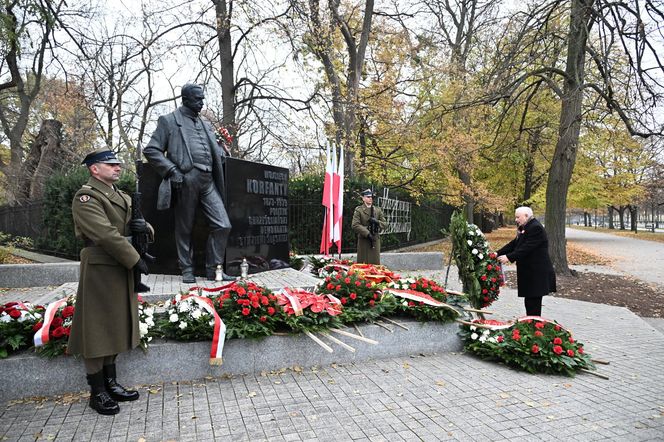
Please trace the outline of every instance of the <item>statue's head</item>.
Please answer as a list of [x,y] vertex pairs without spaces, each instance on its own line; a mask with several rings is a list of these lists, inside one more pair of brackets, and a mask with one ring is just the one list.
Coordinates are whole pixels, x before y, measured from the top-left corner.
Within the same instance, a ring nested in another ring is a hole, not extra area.
[[204,98],[205,98],[203,88],[196,84],[188,83],[183,86],[181,91],[182,99],[182,104],[197,114],[202,110]]

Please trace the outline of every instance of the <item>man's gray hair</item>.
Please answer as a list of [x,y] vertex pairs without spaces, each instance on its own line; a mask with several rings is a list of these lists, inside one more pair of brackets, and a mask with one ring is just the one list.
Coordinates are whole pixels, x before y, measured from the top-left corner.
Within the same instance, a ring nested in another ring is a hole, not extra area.
[[534,216],[531,208],[526,206],[520,206],[522,207],[518,207],[515,211],[515,213],[524,213],[529,217],[527,218],[531,218]]
[[182,97],[188,96],[187,97],[191,96],[192,93],[194,89],[204,89],[200,85],[193,83],[187,83],[182,87],[181,92]]

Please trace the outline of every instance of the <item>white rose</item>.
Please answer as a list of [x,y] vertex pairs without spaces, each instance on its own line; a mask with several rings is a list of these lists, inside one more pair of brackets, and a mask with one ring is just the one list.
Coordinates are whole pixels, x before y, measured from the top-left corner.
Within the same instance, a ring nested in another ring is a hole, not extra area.
[[139,329],[140,335],[141,337],[145,336],[148,332],[149,329],[147,324],[142,322],[140,322],[139,325]]
[[4,313],[1,315],[0,316],[0,322],[9,322],[11,321],[11,317],[8,315]]
[[176,302],[180,302],[182,297],[181,294],[179,294],[175,296],[175,300]]
[[478,339],[478,335],[477,333],[473,333],[471,336],[471,339],[476,340]]
[[177,322],[178,322],[179,318],[177,314],[174,313],[170,315],[169,320],[169,321],[174,323]]
[[487,340],[488,342],[493,343],[497,343],[497,341],[496,337],[489,337]]
[[480,253],[478,256],[479,259],[483,259],[484,255],[483,257],[483,254]]
[[479,252],[478,250],[474,248],[473,250],[472,248],[472,253],[473,255],[477,255]]
[[153,338],[154,337],[150,336],[147,338],[147,342],[150,342]]
[[189,311],[191,306],[190,305],[188,302],[184,301],[185,302],[181,302],[178,306],[178,311],[181,312],[185,312]]
[[149,327],[153,327],[155,324],[154,325],[154,321],[151,317],[147,317],[149,318],[146,318],[145,322]]
[[21,311],[21,316],[18,318],[17,319],[18,322],[24,322],[27,318],[28,320],[28,312],[24,310]]
[[468,234],[471,236],[475,235],[474,234],[473,230],[469,230]]
[[214,327],[215,323],[214,319],[213,319],[211,320],[210,320],[208,324],[212,327]]
[[467,240],[467,244],[470,246],[472,246],[473,242],[471,240]]
[[478,329],[477,328],[476,326],[470,326],[470,328],[469,326],[470,330],[474,331]]
[[153,316],[154,312],[154,307],[150,307],[145,309],[145,314],[149,316]]
[[197,319],[199,319],[201,316],[201,312],[198,308],[191,313],[192,318]]
[[487,340],[487,337],[484,335],[482,335],[479,339],[480,342],[483,343]]
[[179,327],[182,331],[183,330],[187,327],[187,323],[185,322],[180,322]]

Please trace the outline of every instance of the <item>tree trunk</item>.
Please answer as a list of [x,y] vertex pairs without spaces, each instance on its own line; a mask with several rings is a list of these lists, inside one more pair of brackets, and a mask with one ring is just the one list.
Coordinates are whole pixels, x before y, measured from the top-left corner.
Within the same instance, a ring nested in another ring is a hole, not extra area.
[[618,209],[619,220],[620,230],[625,230],[625,225],[624,214],[626,207],[624,206],[620,206]]
[[637,232],[637,225],[638,219],[637,206],[633,205],[629,205],[630,217],[630,227],[631,231],[636,232]]
[[223,114],[222,121],[224,126],[229,132],[233,140],[231,146],[231,150],[237,152],[238,144],[237,135],[238,129],[236,124],[235,97],[234,67],[232,49],[232,43],[230,31],[231,18],[228,6],[226,0],[212,0],[215,7],[216,19],[216,29],[219,46],[220,58],[222,101]]
[[545,215],[546,227],[549,237],[549,251],[555,271],[559,274],[571,274],[568,264],[566,253],[565,224],[567,194],[576,159],[582,114],[583,89],[585,56],[585,49],[588,37],[588,19],[590,15],[593,0],[572,0],[568,38],[568,49],[565,72],[566,76],[562,99],[559,131],[559,135],[548,178],[546,196],[546,210]]
[[62,124],[59,120],[49,120],[43,120],[38,134],[33,142],[28,159],[26,161],[26,168],[30,162],[30,168],[34,162],[33,158],[37,160],[34,169],[35,170],[31,173],[29,198],[32,200],[41,199],[43,195],[43,190],[46,179],[50,176],[64,163],[63,160],[67,157],[62,154],[61,148],[62,136]]

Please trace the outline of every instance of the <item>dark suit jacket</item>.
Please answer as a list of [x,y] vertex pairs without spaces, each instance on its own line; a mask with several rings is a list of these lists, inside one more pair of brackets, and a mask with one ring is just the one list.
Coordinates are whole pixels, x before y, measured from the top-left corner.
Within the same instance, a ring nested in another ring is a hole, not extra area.
[[533,218],[520,228],[516,238],[496,252],[499,255],[506,255],[511,262],[516,262],[517,270],[518,297],[540,297],[556,291],[556,276],[548,252],[548,240],[545,229],[537,219]]
[[[187,137],[183,130],[183,119],[187,118],[182,112],[180,107],[173,112],[159,117],[157,127],[143,152],[148,161],[154,166],[157,172],[164,180],[159,188],[158,203],[158,209],[167,209],[170,205],[170,182],[168,178],[173,168],[177,167],[184,175],[194,167]],[[212,156],[213,169],[212,171],[215,184],[222,198],[224,197],[224,185],[223,164],[226,154],[218,145],[211,125],[206,119],[201,118],[207,134]]]

